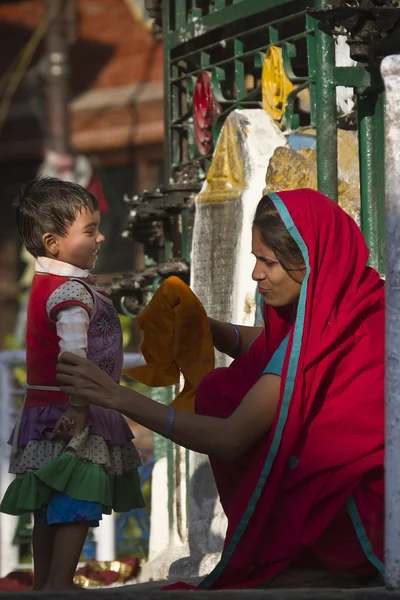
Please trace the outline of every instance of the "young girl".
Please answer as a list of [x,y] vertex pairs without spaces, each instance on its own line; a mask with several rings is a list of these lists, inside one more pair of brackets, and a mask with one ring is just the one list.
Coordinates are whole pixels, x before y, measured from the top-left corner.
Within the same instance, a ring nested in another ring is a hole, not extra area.
[[[89,526],[98,526],[103,513],[122,512],[144,506],[138,473],[140,458],[132,442],[133,435],[124,418],[112,410],[86,405],[61,393],[56,380],[56,367],[59,354],[67,350],[89,358],[116,381],[120,379],[122,364],[122,335],[118,315],[111,302],[90,274],[96,263],[98,252],[104,237],[99,231],[100,215],[96,198],[79,185],[48,178],[44,178],[28,183],[14,203],[16,222],[23,243],[36,260],[28,311],[26,344],[27,382],[21,417],[13,431],[10,470],[16,477],[7,490],[0,507],[2,512],[14,515],[30,512],[34,514],[33,549],[35,576],[35,589],[61,589],[74,587],[73,579]],[[71,432],[70,436],[60,436],[61,432]]]

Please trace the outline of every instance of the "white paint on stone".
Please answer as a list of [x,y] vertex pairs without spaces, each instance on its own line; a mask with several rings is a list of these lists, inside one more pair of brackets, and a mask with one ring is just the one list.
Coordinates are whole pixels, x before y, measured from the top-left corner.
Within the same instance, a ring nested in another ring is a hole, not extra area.
[[[233,112],[228,118],[235,125],[246,175],[246,188],[241,198],[211,205],[197,203],[192,250],[192,277],[191,286],[202,302],[209,316],[250,325],[254,323],[255,309],[254,299],[255,285],[251,278],[254,261],[251,256],[251,224],[256,206],[262,195],[269,161],[277,146],[287,146],[286,139],[277,126],[263,110],[245,110]],[[189,454],[190,481],[188,491],[186,487],[185,449],[174,447],[175,470],[173,521],[171,525],[168,512],[168,494],[167,459],[163,458],[155,463],[152,480],[152,505],[149,561],[142,568],[138,581],[160,580],[168,577],[169,581],[207,575],[219,561],[227,525],[207,456],[193,452]],[[189,515],[186,514],[187,493],[189,497]],[[206,190],[208,183],[204,182],[202,192]]]
[[243,213],[241,230],[238,245],[234,278],[232,317],[234,323],[253,326],[255,317],[255,303],[251,302],[255,295],[256,285],[251,277],[254,266],[254,258],[251,254],[252,222],[257,205],[263,194],[267,168],[270,160],[276,148],[288,145],[285,137],[279,128],[267,113],[263,110],[253,110],[234,111],[240,118],[247,121],[245,128],[247,138],[243,150],[246,157],[246,171],[247,186],[242,198]]
[[[355,107],[355,98],[354,89],[352,88],[341,86],[336,87],[336,98],[338,113],[341,116],[349,114]],[[350,57],[350,49],[345,35],[339,35],[335,40],[335,58],[336,66],[343,67],[353,67],[359,64]]]
[[[197,203],[192,252],[191,286],[202,302],[208,314],[216,318],[228,320],[241,324],[254,325],[255,311],[255,285],[251,277],[254,261],[251,255],[251,224],[257,204],[262,197],[269,160],[278,146],[287,146],[287,140],[272,119],[262,110],[236,110],[228,118],[235,126],[246,177],[246,187],[240,199],[212,204]],[[227,526],[226,518],[221,505],[207,456],[190,452],[189,518],[188,553],[172,564],[169,575],[172,579],[202,576],[211,571],[219,561]],[[201,192],[205,192],[209,184],[205,180]],[[219,358],[216,364],[222,364]]]
[[385,467],[385,545],[386,583],[389,588],[396,589],[400,588],[400,421],[400,255],[400,198],[399,194],[400,184],[400,55],[387,56],[382,62],[381,69],[386,91],[385,171],[386,267],[386,395],[385,403],[386,413],[385,433],[386,437]]
[[115,547],[115,518],[114,513],[110,515],[104,514],[99,526],[100,527],[94,529],[94,535],[96,543],[96,559],[100,561],[114,561],[116,556]]
[[141,582],[178,579],[185,575],[181,573],[171,577],[171,566],[183,556],[187,556],[189,552],[188,538],[187,499],[185,448],[174,446],[174,463],[175,467],[173,512],[171,521],[168,508],[168,462],[166,457],[160,458],[154,465],[152,477],[152,500],[150,540],[148,561],[141,566],[141,570],[136,582]]
[[154,465],[152,475],[151,500],[152,511],[151,514],[151,532],[149,546],[149,561],[154,559],[156,556],[168,548],[170,535],[169,534],[168,494],[167,458],[162,456]]

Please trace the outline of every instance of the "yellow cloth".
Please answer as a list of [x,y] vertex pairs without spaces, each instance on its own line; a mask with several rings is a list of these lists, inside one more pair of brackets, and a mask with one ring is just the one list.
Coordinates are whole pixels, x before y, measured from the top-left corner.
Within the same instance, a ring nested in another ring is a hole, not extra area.
[[147,365],[127,369],[124,374],[151,387],[161,387],[178,384],[181,372],[185,380],[184,388],[170,405],[189,412],[194,412],[194,400],[197,387],[205,375],[214,368],[214,350],[209,322],[203,306],[187,285],[177,277],[170,277],[159,288],[148,305],[136,319],[137,325],[144,333],[144,340],[141,349]]

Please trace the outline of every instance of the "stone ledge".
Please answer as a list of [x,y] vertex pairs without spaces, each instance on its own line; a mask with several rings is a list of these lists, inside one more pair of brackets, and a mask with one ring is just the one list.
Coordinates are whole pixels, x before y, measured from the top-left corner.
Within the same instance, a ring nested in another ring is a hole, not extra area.
[[[344,589],[290,589],[250,590],[196,591],[195,600],[265,600],[400,600],[400,590],[391,591],[382,586],[372,588]],[[0,600],[54,600],[112,600],[133,600],[138,598],[142,600],[181,600],[187,597],[192,597],[190,591],[174,591],[166,592],[159,589],[167,583],[163,581],[117,587],[106,589],[59,592],[38,592],[0,593]]]

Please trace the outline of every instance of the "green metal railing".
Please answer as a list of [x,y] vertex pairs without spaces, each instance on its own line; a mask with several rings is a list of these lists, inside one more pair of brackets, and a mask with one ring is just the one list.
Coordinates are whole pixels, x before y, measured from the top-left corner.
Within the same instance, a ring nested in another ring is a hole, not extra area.
[[[206,155],[202,155],[195,143],[193,113],[193,97],[196,79],[204,70],[211,75],[213,95],[220,108],[213,121],[212,140],[214,145],[225,119],[232,110],[239,108],[260,108],[262,104],[261,79],[263,57],[270,46],[282,47],[282,57],[286,74],[295,86],[288,97],[283,121],[286,133],[316,127],[318,184],[318,189],[336,201],[338,196],[337,131],[336,86],[354,87],[356,98],[360,155],[361,217],[362,228],[371,252],[371,264],[384,272],[383,200],[384,186],[384,93],[379,71],[379,60],[366,65],[351,67],[339,67],[335,65],[335,41],[327,25],[315,17],[309,8],[320,10],[327,8],[326,0],[239,0],[165,0],[163,6],[165,89],[165,141],[166,183],[179,182],[187,178],[197,178],[201,181],[206,175],[212,155],[212,147]],[[400,35],[398,29],[384,40],[387,53],[400,51]],[[308,114],[298,110],[298,94],[307,87],[310,95],[310,110]]]
[[[177,29],[165,31],[166,133],[166,156],[168,181],[186,166],[199,172],[201,178],[207,171],[212,153],[202,157],[194,142],[192,106],[194,87],[197,76],[205,70],[211,74],[214,97],[221,109],[215,120],[212,133],[214,144],[218,136],[224,120],[231,111],[238,108],[258,108],[262,106],[261,89],[261,77],[263,56],[270,45],[283,45],[284,59],[296,79],[307,80],[306,2],[302,0],[291,2],[280,0],[249,0],[229,3],[217,0],[210,10],[204,16],[201,9],[194,6],[195,2],[178,1],[164,3],[164,27],[168,23]],[[293,106],[297,89],[291,99]]]

